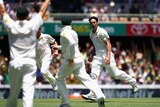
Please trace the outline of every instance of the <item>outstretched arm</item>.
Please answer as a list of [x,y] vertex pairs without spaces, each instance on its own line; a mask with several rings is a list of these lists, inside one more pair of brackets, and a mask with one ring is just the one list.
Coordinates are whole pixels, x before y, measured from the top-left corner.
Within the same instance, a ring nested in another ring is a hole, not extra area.
[[[53,49],[53,47],[52,48],[53,54],[54,57],[58,56],[58,49],[56,48]],[[59,46],[58,45],[58,43],[56,41],[50,46]]]
[[3,17],[5,14],[7,14],[4,3],[3,4],[3,0],[0,0],[0,15],[1,13]]
[[50,0],[45,0],[44,4],[43,2],[40,8],[39,14],[43,17],[48,8],[49,4],[50,4]]

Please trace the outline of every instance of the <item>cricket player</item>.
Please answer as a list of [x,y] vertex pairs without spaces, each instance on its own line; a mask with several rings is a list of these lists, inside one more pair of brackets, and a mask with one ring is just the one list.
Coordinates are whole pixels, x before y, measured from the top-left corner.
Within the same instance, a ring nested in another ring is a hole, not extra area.
[[43,19],[42,18],[46,11],[49,5],[50,1],[51,0],[45,0],[43,4],[42,4],[39,12],[36,17],[30,20],[28,20],[29,15],[29,11],[25,6],[17,7],[16,12],[16,14],[17,20],[12,20],[6,11],[3,1],[4,0],[0,0],[0,12],[3,17],[3,22],[7,30],[8,34],[9,45],[10,51],[10,59],[8,72],[9,74],[10,91],[10,95],[7,101],[6,106],[7,107],[17,107],[17,103],[20,90],[22,87],[23,97],[23,107],[31,107],[33,106],[34,88],[34,83],[36,79],[36,71],[37,69],[35,57],[36,57],[36,44],[37,40],[36,35],[39,28],[43,23]]
[[[88,74],[86,73],[84,61],[82,56],[79,50],[78,41],[78,36],[76,32],[72,29],[71,24],[71,19],[67,18],[63,18],[61,21],[62,27],[60,35],[60,41],[61,47],[59,46],[57,47],[61,48],[63,55],[62,63],[58,71],[57,70],[56,78],[59,92],[61,96],[61,105],[58,107],[70,107],[68,97],[69,93],[65,83],[65,79],[69,74],[73,73],[76,78],[81,82],[89,89],[93,91],[93,92],[96,96],[98,103],[98,107],[105,107],[104,100],[105,97],[100,88],[98,85],[99,84],[94,83]],[[54,47],[52,48],[58,48],[56,47],[52,46]]]
[[[37,33],[37,37],[38,41],[37,39],[36,54],[36,59],[38,67],[40,70],[43,76],[49,81],[52,86],[53,90],[57,90],[58,88],[56,84],[56,81],[52,74],[51,75],[50,68],[50,64],[52,60],[52,58],[53,58],[51,49],[50,45],[57,45],[57,43],[54,38],[53,39],[50,35],[41,33],[41,29],[40,27]],[[58,56],[58,50],[53,50],[54,55],[57,56]]]
[[[136,82],[136,80],[124,72],[125,71],[120,70],[117,68],[113,53],[111,51],[111,45],[110,41],[109,36],[106,30],[98,26],[98,18],[94,16],[92,17],[89,18],[90,25],[91,23],[92,30],[90,34],[90,38],[92,41],[95,48],[96,54],[93,58],[92,64],[91,71],[90,75],[93,80],[97,83],[98,83],[98,77],[100,74],[100,73],[104,67],[111,75],[117,79],[124,80],[128,82],[132,87],[133,88],[133,92],[137,92],[138,88]],[[86,95],[82,95],[83,98],[89,100],[95,100],[95,96],[93,92],[91,90],[90,93]]]

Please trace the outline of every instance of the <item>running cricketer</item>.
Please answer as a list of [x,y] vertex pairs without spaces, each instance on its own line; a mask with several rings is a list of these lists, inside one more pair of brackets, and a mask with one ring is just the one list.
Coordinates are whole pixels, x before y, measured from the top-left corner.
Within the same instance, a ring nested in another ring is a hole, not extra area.
[[[98,26],[98,18],[94,16],[93,16],[89,18],[89,22],[92,28],[92,30],[90,34],[90,39],[91,39],[93,44],[95,48],[96,54],[93,58],[92,64],[91,71],[90,75],[93,80],[95,80],[96,83],[98,83],[98,77],[99,75],[102,70],[104,66],[105,68],[114,78],[127,81],[132,87],[134,93],[137,92],[138,89],[137,84],[135,79],[130,76],[125,72],[121,70],[118,69],[116,65],[115,58],[114,60],[114,55],[111,51],[111,45],[109,36],[106,30]],[[82,96],[84,99],[95,100],[95,96],[93,92],[91,90],[90,93],[86,95],[82,95]]]
[[[41,33],[41,29],[40,27],[37,33],[37,39],[36,54],[36,60],[38,67],[40,70],[42,74],[49,82],[52,86],[53,90],[57,90],[58,88],[56,84],[56,81],[54,77],[50,71],[50,64],[52,60],[53,56],[52,55],[52,51],[50,46],[53,45],[57,45],[57,44],[56,40],[52,37],[50,35]],[[53,55],[56,56],[58,56],[58,50],[53,49],[55,50],[53,50]]]

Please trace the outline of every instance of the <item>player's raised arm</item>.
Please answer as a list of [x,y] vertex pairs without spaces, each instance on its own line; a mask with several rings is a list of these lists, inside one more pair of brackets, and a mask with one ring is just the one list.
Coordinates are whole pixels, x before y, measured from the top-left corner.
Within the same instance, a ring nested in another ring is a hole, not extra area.
[[43,2],[40,8],[39,14],[43,17],[45,13],[46,12],[48,7],[50,3],[50,0],[45,0],[45,2]]
[[3,0],[0,0],[0,14],[4,15],[7,14]]

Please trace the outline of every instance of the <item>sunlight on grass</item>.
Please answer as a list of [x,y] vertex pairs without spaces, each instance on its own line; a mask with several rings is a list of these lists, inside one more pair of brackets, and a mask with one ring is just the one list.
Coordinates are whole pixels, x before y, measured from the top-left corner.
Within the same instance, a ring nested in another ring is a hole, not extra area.
[[[160,98],[109,98],[105,100],[105,103],[106,107],[160,107]],[[61,101],[59,100],[61,99],[34,99],[34,106],[32,107],[57,107],[59,106]],[[71,107],[98,107],[98,104],[96,102],[84,100],[82,99],[70,99],[70,103]],[[5,107],[6,100],[2,99],[1,101],[0,99],[0,107]],[[22,101],[20,98],[18,101],[18,107],[22,107]]]

